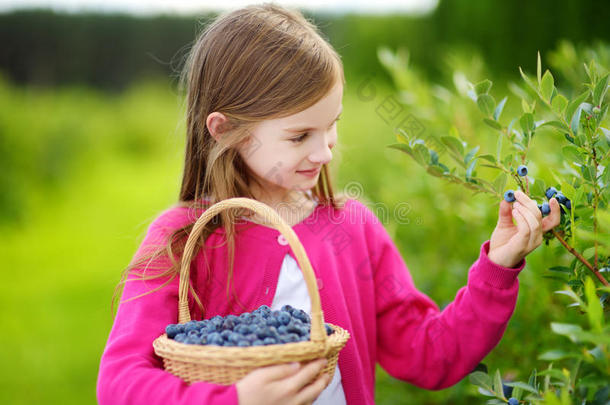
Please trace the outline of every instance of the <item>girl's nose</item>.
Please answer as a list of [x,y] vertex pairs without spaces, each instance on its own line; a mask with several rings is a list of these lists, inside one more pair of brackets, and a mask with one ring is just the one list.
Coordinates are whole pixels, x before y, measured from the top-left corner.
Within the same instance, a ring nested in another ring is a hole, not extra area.
[[316,146],[316,148],[309,158],[311,162],[317,163],[321,165],[329,163],[332,159],[332,153],[331,149],[335,146],[335,142],[334,138],[328,140],[324,139],[322,143]]

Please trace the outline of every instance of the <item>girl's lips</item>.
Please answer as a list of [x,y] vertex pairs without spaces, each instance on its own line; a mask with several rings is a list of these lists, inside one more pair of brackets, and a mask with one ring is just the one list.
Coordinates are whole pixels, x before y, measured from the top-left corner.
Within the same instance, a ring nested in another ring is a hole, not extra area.
[[298,171],[296,172],[305,175],[309,177],[313,177],[317,175],[319,173],[320,169],[314,169],[316,170],[304,171]]

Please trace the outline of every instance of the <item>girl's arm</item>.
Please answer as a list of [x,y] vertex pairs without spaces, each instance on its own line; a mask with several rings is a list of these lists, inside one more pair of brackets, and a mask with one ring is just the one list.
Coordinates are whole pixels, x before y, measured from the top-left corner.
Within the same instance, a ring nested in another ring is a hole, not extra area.
[[517,275],[525,265],[525,258],[514,268],[507,268],[496,264],[488,259],[489,241],[482,243],[479,257],[469,270],[467,285],[458,291],[454,300],[442,312],[429,297],[417,290],[402,257],[383,226],[379,223],[371,233],[379,254],[375,269],[376,308],[377,320],[377,358],[381,366],[392,376],[422,388],[437,390],[454,385],[473,370],[477,365],[499,342],[515,307],[519,286]]
[[[101,361],[97,384],[97,402],[102,405],[110,404],[114,405],[131,404],[144,405],[190,404],[221,404],[238,405],[238,398],[235,384],[228,386],[199,382],[188,385],[177,377],[163,370],[162,360],[154,354],[152,343],[163,332],[168,323],[177,323],[179,277],[176,276],[171,282],[161,289],[131,301],[120,304]],[[168,278],[158,278],[153,280],[141,281],[128,281],[125,285],[122,300],[150,291],[166,282]],[[151,246],[165,243],[166,233],[160,223],[167,222],[162,216],[151,225],[145,238],[140,247],[139,252]]]

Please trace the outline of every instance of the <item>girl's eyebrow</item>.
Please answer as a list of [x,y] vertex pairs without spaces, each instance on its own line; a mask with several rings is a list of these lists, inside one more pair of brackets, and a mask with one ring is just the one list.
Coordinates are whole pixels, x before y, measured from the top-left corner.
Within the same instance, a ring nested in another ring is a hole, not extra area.
[[[315,130],[315,128],[286,128],[285,131],[292,132],[307,132],[313,130]],[[342,107],[339,113],[333,122],[337,120],[341,114],[343,110],[343,107]]]

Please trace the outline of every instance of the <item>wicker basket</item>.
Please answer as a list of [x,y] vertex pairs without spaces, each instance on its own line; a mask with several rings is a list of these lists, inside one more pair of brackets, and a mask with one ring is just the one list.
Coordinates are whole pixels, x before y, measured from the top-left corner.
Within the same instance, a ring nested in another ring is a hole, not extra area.
[[255,369],[266,366],[295,362],[305,364],[324,356],[328,361],[326,366],[312,381],[325,372],[332,380],[340,351],[345,345],[350,336],[348,331],[338,326],[329,324],[335,332],[327,336],[316,279],[310,262],[301,243],[292,228],[268,205],[249,198],[231,198],[219,202],[208,208],[197,220],[188,238],[181,261],[178,318],[179,323],[185,323],[191,320],[187,299],[190,263],[193,257],[196,243],[207,222],[224,209],[237,208],[248,208],[261,216],[285,237],[294,253],[305,280],[311,302],[311,323],[310,340],[301,342],[245,347],[230,347],[211,345],[198,345],[181,343],[167,337],[165,333],[153,341],[154,352],[162,358],[165,370],[179,377],[187,383],[203,381],[225,385],[231,385]]

